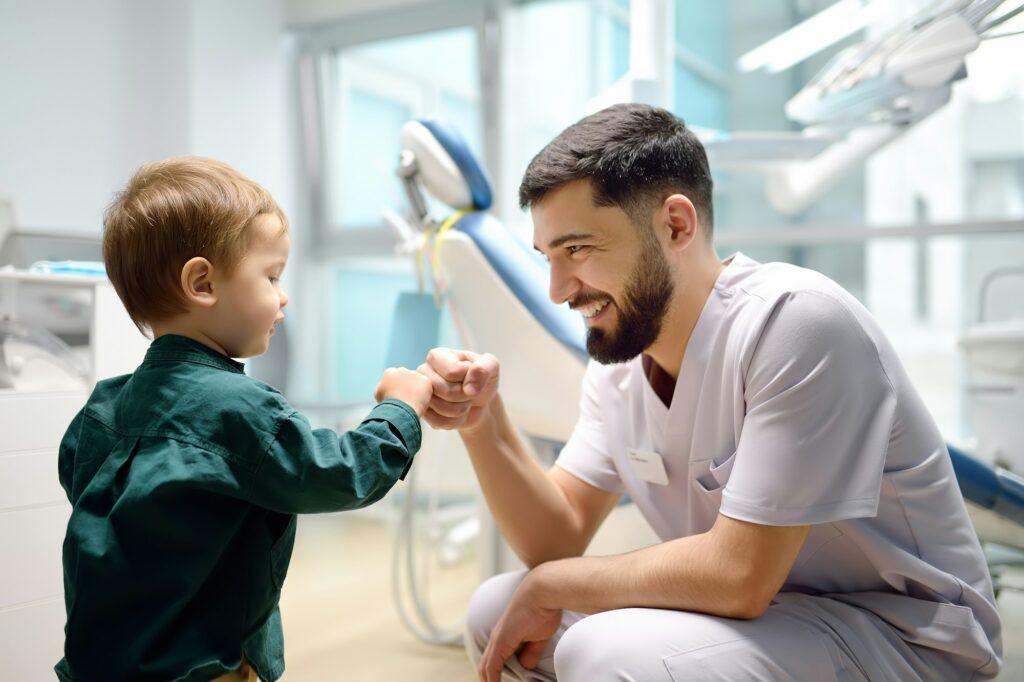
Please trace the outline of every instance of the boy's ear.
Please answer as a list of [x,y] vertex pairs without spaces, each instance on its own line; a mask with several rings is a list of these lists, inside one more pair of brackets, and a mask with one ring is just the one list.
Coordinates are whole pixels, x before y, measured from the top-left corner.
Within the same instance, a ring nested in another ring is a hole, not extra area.
[[189,302],[202,307],[212,307],[217,301],[213,286],[213,278],[214,266],[206,259],[202,257],[194,257],[185,263],[181,271],[181,285],[186,298]]

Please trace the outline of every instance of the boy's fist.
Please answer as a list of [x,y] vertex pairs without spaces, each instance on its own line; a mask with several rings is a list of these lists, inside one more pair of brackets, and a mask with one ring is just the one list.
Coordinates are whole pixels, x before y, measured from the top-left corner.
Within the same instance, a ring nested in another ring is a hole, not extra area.
[[421,417],[429,405],[432,394],[432,387],[430,379],[415,371],[403,368],[388,368],[384,373],[375,391],[375,398],[378,403],[388,398],[398,399],[410,405]]

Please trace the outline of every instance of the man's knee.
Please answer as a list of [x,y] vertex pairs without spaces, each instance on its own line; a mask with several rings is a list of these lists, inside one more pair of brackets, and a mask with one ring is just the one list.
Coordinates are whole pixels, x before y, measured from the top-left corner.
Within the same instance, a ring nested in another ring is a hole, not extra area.
[[[682,652],[697,650],[720,639],[730,639],[728,632],[715,632],[718,619],[688,612],[632,608],[602,612],[585,618],[572,626],[563,635],[554,652],[554,665],[558,682],[580,682],[594,680],[634,680],[669,681],[680,679],[704,680],[701,666],[691,666]],[[742,650],[735,654],[742,657]]]
[[491,577],[480,585],[473,593],[467,610],[465,640],[466,648],[474,664],[478,661],[488,641],[491,631],[504,612],[506,607],[527,571],[518,571]]
[[808,629],[770,614],[756,621],[738,621],[689,612],[648,609],[623,609],[600,613],[583,619],[565,631],[554,652],[554,666],[559,682],[578,682],[601,679],[683,680],[786,679],[834,679],[833,657],[823,637]]
[[579,682],[603,679],[623,679],[623,674],[630,679],[661,679],[643,674],[643,670],[634,670],[636,665],[646,667],[638,658],[639,651],[632,650],[627,634],[621,629],[624,624],[621,611],[610,611],[589,616],[570,626],[559,640],[554,652],[554,666],[557,679],[561,682]]
[[[585,618],[568,628],[559,641],[554,653],[554,665],[558,682],[582,682],[594,680],[629,680],[672,681],[663,659],[667,653],[659,644],[659,630],[663,624],[648,622],[657,618],[657,612],[644,609],[622,609],[595,614]],[[685,631],[673,633],[685,641]],[[679,679],[692,679],[688,675]]]

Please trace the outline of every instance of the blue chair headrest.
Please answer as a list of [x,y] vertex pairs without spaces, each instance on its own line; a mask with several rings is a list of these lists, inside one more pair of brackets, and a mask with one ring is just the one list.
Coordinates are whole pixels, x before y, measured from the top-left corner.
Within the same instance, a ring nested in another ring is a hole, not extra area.
[[492,204],[492,191],[486,175],[460,134],[449,124],[433,119],[420,119],[419,121],[432,134],[458,167],[468,188],[472,198],[473,208],[477,210],[488,210]]

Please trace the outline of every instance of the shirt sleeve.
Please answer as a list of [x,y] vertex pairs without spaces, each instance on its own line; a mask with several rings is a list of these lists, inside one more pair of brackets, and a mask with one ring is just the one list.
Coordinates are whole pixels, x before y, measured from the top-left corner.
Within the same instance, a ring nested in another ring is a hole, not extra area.
[[252,503],[283,513],[309,513],[347,510],[367,506],[379,500],[406,474],[421,443],[421,429],[418,415],[410,406],[399,400],[387,399],[375,407],[358,427],[340,435],[329,429],[313,429],[305,417],[294,411],[284,418],[253,476],[250,491]]
[[608,492],[623,493],[624,489],[617,469],[608,451],[608,440],[599,398],[599,365],[591,361],[584,376],[580,406],[580,415],[569,440],[559,454],[556,465],[585,482]]
[[720,513],[733,518],[768,525],[794,525],[815,524],[876,515],[886,454],[896,408],[896,396],[874,343],[853,313],[842,303],[826,295],[813,292],[798,292],[779,303],[766,323],[745,376],[746,413],[732,469],[724,490]]

